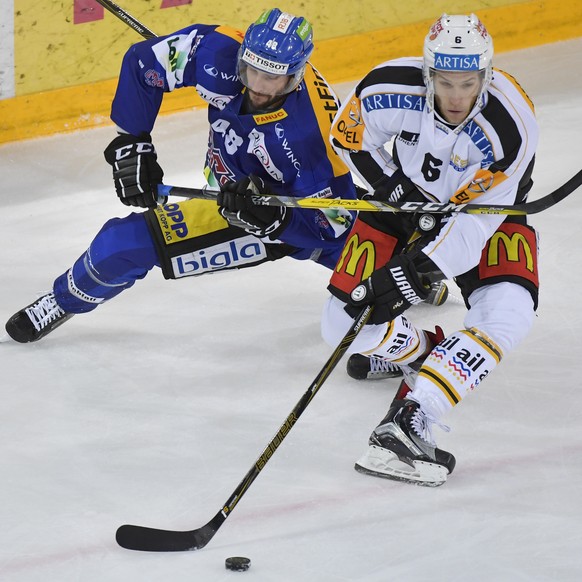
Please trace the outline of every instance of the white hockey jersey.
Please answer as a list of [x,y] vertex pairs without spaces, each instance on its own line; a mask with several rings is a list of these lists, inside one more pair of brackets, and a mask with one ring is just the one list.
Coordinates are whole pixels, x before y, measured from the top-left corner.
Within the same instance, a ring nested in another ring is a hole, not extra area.
[[[495,70],[483,106],[472,111],[467,122],[455,128],[443,123],[427,106],[421,58],[404,58],[385,62],[374,69],[362,80],[345,100],[336,117],[332,129],[331,141],[352,171],[368,188],[385,174],[390,176],[398,166],[432,201],[462,203],[471,201],[491,205],[513,204],[524,200],[531,186],[531,175],[538,138],[538,127],[532,102],[513,78],[500,70]],[[423,249],[448,278],[462,274],[478,264],[484,245],[504,220],[504,216],[457,214],[447,222],[436,238]]]

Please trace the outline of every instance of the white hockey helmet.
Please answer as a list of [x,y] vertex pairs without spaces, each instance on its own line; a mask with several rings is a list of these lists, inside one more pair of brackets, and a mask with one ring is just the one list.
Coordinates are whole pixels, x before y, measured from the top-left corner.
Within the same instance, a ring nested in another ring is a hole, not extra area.
[[427,91],[427,101],[430,109],[434,109],[434,92],[433,75],[435,71],[463,72],[468,71],[482,71],[482,87],[476,103],[479,107],[483,105],[484,97],[492,77],[493,42],[485,27],[475,14],[465,15],[451,15],[443,14],[432,26],[424,40],[423,63],[423,76]]

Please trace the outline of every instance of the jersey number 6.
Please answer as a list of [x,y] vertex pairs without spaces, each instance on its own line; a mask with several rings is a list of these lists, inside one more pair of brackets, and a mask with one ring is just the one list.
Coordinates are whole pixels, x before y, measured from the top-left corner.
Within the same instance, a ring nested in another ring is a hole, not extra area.
[[433,182],[439,179],[441,172],[442,171],[438,168],[443,165],[443,161],[433,156],[429,153],[426,153],[422,168],[421,170],[424,177],[427,182]]

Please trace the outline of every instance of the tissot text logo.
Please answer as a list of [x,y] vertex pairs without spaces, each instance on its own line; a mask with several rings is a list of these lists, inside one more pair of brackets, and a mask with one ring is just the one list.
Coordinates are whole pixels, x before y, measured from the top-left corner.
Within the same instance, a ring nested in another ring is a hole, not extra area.
[[257,69],[273,74],[278,74],[283,75],[287,74],[289,66],[288,64],[278,63],[264,58],[254,53],[248,49],[245,49],[242,60]]

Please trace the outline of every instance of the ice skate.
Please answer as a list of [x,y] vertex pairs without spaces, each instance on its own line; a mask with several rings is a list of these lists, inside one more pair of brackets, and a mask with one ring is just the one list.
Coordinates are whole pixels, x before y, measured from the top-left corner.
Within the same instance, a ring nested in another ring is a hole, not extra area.
[[352,354],[348,360],[346,369],[348,375],[352,378],[359,380],[376,380],[400,377],[403,375],[402,370],[399,366],[384,358],[372,355],[368,356],[360,354]]
[[418,359],[411,363],[406,365],[398,365],[385,358],[374,355],[367,356],[360,354],[354,354],[349,357],[346,368],[347,374],[351,377],[358,380],[380,380],[400,377],[404,376],[410,386],[412,387],[417,374],[428,353],[444,338],[444,331],[438,326],[436,326],[435,332],[423,331],[427,335],[428,343],[428,348]]
[[6,331],[13,340],[20,343],[27,343],[37,341],[48,334],[71,318],[73,314],[65,312],[56,302],[53,291],[44,295],[37,300],[13,315],[8,321],[5,326]]
[[[370,436],[368,451],[355,463],[355,469],[362,473],[384,478],[425,486],[435,487],[444,484],[455,466],[455,459],[452,454],[437,448],[432,436],[431,427],[437,421],[422,410],[421,405],[410,399],[394,401],[387,415]],[[449,429],[443,425],[438,424],[445,430]]]

